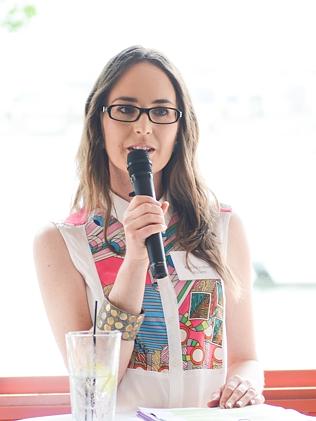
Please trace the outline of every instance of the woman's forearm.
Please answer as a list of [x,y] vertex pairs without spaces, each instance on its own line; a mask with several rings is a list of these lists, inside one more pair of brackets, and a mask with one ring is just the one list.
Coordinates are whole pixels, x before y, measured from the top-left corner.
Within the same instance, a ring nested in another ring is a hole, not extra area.
[[[117,307],[121,310],[131,314],[137,315],[141,313],[144,294],[146,276],[148,267],[148,261],[133,262],[131,265],[126,259],[122,264],[112,289],[108,297],[110,303]],[[121,340],[121,346],[119,366],[118,382],[120,382],[128,366],[134,347],[134,340]]]
[[148,261],[133,262],[131,263],[126,260],[124,260],[117,275],[115,282],[108,297],[109,301],[118,308],[132,314],[138,314],[141,312],[145,287],[145,283],[148,267]]

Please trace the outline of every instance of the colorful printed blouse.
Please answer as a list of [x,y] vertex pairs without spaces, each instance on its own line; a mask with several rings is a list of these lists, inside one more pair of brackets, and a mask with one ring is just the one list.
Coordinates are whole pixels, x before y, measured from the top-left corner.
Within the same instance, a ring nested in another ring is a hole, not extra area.
[[[205,406],[212,392],[225,381],[226,371],[225,297],[223,282],[215,270],[203,261],[190,255],[190,269],[186,264],[186,253],[175,249],[175,238],[177,226],[177,216],[168,217],[167,231],[163,234],[163,239],[169,274],[169,278],[155,280],[147,273],[143,303],[145,317],[135,341],[134,347],[127,371],[118,388],[118,407],[131,409],[140,406]],[[94,298],[102,301],[103,294],[108,295],[115,281],[117,273],[123,261],[123,257],[116,253],[125,250],[125,237],[122,222],[122,216],[129,203],[113,194],[114,207],[107,231],[107,238],[113,249],[104,242],[104,218],[100,213],[94,212],[85,219],[81,213],[72,215],[58,227],[64,238],[75,266],[82,274],[87,284],[87,294],[92,315]],[[230,208],[222,208],[218,231],[224,248],[225,244]],[[83,264],[84,258],[84,253],[87,261]]]

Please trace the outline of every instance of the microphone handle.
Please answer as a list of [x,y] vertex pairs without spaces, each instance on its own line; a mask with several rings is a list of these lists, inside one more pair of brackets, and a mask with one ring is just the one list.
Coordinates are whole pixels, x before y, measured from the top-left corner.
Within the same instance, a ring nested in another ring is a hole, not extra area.
[[[159,279],[163,278],[167,276],[167,268],[162,237],[161,233],[156,233],[148,237],[145,241],[146,246],[150,262],[150,268],[152,275],[154,279]],[[133,174],[131,178],[135,194],[138,195],[145,195],[150,196],[156,199],[156,198],[153,180],[153,176],[151,172],[137,173],[137,177]]]
[[152,172],[146,171],[142,172],[138,172],[136,176],[134,173],[131,177],[134,190],[135,194],[138,195],[145,195],[150,196],[156,199],[155,191],[154,187],[153,178]]

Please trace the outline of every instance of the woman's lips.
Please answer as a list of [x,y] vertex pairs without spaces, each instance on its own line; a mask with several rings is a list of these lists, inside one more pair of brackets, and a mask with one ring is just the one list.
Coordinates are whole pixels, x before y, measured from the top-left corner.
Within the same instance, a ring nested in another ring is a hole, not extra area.
[[131,146],[127,148],[129,152],[133,150],[144,150],[148,152],[149,154],[154,152],[155,150],[155,149],[149,146],[142,146],[134,145],[136,146]]

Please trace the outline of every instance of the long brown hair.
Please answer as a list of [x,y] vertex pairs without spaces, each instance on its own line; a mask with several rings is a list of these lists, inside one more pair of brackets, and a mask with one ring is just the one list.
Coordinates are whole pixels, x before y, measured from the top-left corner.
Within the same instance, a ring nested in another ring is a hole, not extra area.
[[237,284],[226,265],[222,256],[216,227],[219,216],[219,205],[214,195],[209,193],[199,177],[196,165],[196,153],[199,135],[198,125],[189,94],[179,73],[166,57],[156,50],[146,49],[140,46],[134,46],[124,50],[111,59],[105,66],[95,84],[87,100],[85,107],[85,122],[80,146],[78,151],[77,158],[79,177],[79,184],[73,204],[74,209],[84,208],[87,213],[97,208],[105,210],[105,228],[109,220],[112,206],[110,190],[110,177],[107,153],[104,148],[104,136],[101,123],[101,110],[103,105],[107,103],[107,99],[113,86],[120,78],[126,70],[135,64],[146,61],[158,67],[168,76],[175,90],[178,108],[182,110],[184,116],[180,119],[175,148],[170,160],[164,169],[162,179],[164,195],[170,203],[172,209],[178,216],[176,243],[178,247],[200,258],[212,265],[229,285],[236,291]]

